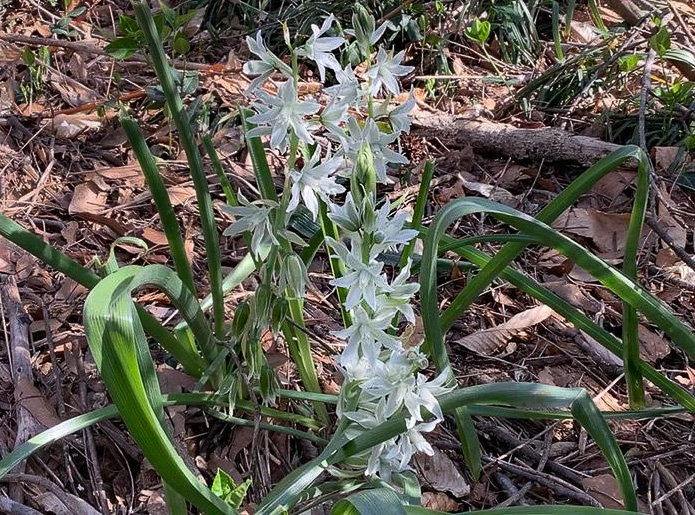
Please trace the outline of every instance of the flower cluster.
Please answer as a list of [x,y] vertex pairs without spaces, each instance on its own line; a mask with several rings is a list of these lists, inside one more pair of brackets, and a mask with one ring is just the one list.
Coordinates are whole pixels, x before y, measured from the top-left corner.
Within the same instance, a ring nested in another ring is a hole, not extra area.
[[[343,390],[357,392],[339,405],[339,415],[368,431],[397,414],[405,415],[407,432],[373,448],[361,457],[365,473],[389,480],[391,472],[407,469],[414,452],[434,452],[422,435],[433,429],[443,417],[436,397],[448,391],[449,370],[430,381],[420,372],[429,362],[417,346],[405,346],[406,338],[397,334],[401,319],[415,325],[416,317],[411,303],[419,285],[410,281],[410,262],[390,280],[379,257],[385,252],[398,252],[417,235],[417,231],[406,228],[406,213],[395,213],[389,201],[377,202],[376,183],[389,183],[389,167],[408,163],[407,159],[393,148],[401,134],[410,130],[409,114],[415,104],[412,94],[398,107],[390,108],[389,98],[400,93],[398,78],[407,75],[414,68],[402,65],[403,51],[393,56],[382,46],[375,48],[387,29],[386,24],[377,28],[372,17],[363,12],[353,17],[354,31],[345,33],[353,35],[368,63],[367,71],[359,77],[350,65],[341,66],[335,54],[347,41],[342,37],[332,34],[334,18],[330,15],[320,27],[312,25],[312,35],[303,46],[291,49],[295,55],[314,62],[323,83],[329,70],[334,74],[336,84],[323,90],[327,98],[323,108],[315,101],[301,100],[297,92],[297,72],[267,49],[259,35],[247,38],[249,49],[258,59],[247,62],[243,72],[255,78],[246,93],[256,97],[255,114],[248,120],[257,125],[249,134],[270,136],[269,145],[280,152],[302,150],[305,159],[302,168],[287,169],[285,193],[289,199],[281,209],[290,214],[302,204],[316,220],[324,203],[329,219],[340,229],[341,240],[325,238],[329,248],[346,265],[347,273],[333,280],[333,285],[346,291],[344,306],[350,316],[350,325],[334,334],[347,342],[343,352],[337,359],[345,379]],[[251,203],[245,200],[232,214],[238,217],[229,232],[249,231],[253,234],[251,245],[277,244],[269,213],[276,208],[265,201]],[[286,79],[273,96],[262,88],[267,78],[278,73]],[[349,183],[349,188],[342,203],[334,201],[336,195],[344,194]]]

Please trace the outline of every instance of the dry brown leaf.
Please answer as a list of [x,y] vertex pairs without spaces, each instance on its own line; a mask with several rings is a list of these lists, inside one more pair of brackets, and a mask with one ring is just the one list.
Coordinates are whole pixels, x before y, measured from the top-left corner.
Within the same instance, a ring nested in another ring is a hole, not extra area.
[[187,186],[177,185],[169,188],[168,189],[169,196],[172,204],[174,206],[180,205],[185,203],[195,196],[195,189],[191,186]]
[[14,395],[17,402],[27,409],[40,424],[47,428],[53,427],[61,422],[52,406],[49,405],[47,400],[33,384],[26,378],[20,377],[17,383]]
[[101,190],[92,180],[78,185],[75,189],[71,200],[68,209],[69,214],[87,213],[98,214],[103,212],[107,197],[106,193]]
[[99,95],[94,91],[86,87],[77,81],[50,69],[48,71],[48,79],[53,88],[59,93],[62,99],[72,107],[93,102],[99,100]]
[[541,305],[526,310],[515,315],[507,321],[495,327],[483,330],[464,337],[455,342],[471,351],[483,355],[492,355],[503,346],[516,334],[521,330],[537,324],[545,320],[554,313],[552,309],[545,305]]
[[72,139],[87,131],[101,128],[101,121],[97,114],[90,114],[78,113],[76,114],[59,114],[54,117],[52,127],[56,137],[64,139]]
[[70,304],[77,298],[87,293],[87,289],[69,277],[65,277],[54,297],[56,301]]
[[554,228],[592,239],[601,253],[621,254],[624,250],[630,214],[607,213],[592,209],[574,208],[565,212],[552,224]]
[[145,227],[142,232],[142,238],[154,245],[167,245],[168,243],[166,236],[163,232],[153,229],[149,227]]
[[582,483],[585,488],[586,492],[599,502],[605,508],[614,508],[619,509],[624,507],[621,501],[622,497],[619,486],[615,477],[611,474],[602,474],[597,476],[582,479]]
[[639,333],[640,347],[640,354],[643,359],[651,363],[663,358],[670,353],[671,349],[669,345],[665,339],[649,329],[647,327],[640,325],[638,329]]
[[589,312],[594,313],[598,312],[601,308],[599,301],[588,296],[584,292],[578,285],[561,281],[555,281],[543,283],[545,287],[563,299],[575,306]]
[[651,151],[656,170],[662,172],[667,172],[676,159],[680,150],[680,147],[653,147]]
[[423,453],[418,453],[414,458],[413,463],[417,472],[432,489],[439,492],[446,491],[451,493],[456,497],[464,497],[470,492],[470,488],[454,463],[447,455],[435,448],[433,456],[429,456]]
[[432,510],[446,512],[453,512],[459,510],[460,504],[445,494],[440,492],[422,492],[422,506]]

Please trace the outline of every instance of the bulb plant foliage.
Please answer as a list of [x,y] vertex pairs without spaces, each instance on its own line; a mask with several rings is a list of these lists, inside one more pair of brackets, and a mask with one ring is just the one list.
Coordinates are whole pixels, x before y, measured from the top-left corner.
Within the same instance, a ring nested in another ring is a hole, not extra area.
[[[263,199],[250,203],[240,196],[242,206],[225,208],[237,219],[224,234],[231,235],[251,231],[251,250],[258,258],[267,253],[264,277],[279,278],[272,284],[278,296],[303,297],[306,273],[290,246],[284,243],[291,214],[302,204],[316,221],[322,211],[338,229],[339,239],[325,238],[329,250],[345,267],[345,272],[330,283],[346,292],[343,307],[349,314],[349,325],[333,334],[346,343],[342,353],[336,359],[344,377],[338,417],[368,431],[399,413],[406,414],[407,431],[353,457],[348,464],[353,472],[389,480],[393,471],[406,471],[415,452],[434,453],[422,434],[433,430],[443,418],[437,397],[451,390],[452,375],[448,369],[430,381],[422,372],[429,362],[418,345],[406,345],[407,337],[398,334],[399,322],[416,323],[412,302],[419,286],[410,279],[410,262],[391,280],[378,257],[386,252],[400,252],[419,232],[407,227],[407,214],[395,211],[388,200],[378,201],[376,185],[389,183],[388,168],[409,163],[403,155],[392,149],[410,126],[409,114],[415,103],[411,94],[405,103],[392,108],[390,100],[401,92],[398,79],[414,69],[401,64],[403,52],[393,55],[379,43],[388,25],[375,26],[373,18],[360,10],[354,18],[354,34],[366,57],[366,73],[357,75],[350,64],[342,68],[336,55],[347,41],[339,35],[332,14],[319,27],[313,24],[311,37],[301,46],[293,47],[288,39],[293,65],[289,66],[265,47],[260,31],[246,42],[255,59],[245,63],[244,73],[255,78],[245,93],[254,99],[254,115],[247,120],[256,125],[247,136],[268,136],[270,148],[286,154],[285,186],[279,202]],[[316,66],[323,82],[329,69],[334,74],[337,84],[324,89],[328,99],[325,106],[298,96],[298,61],[300,57]],[[272,74],[279,74],[284,80],[272,95],[263,88]],[[295,152],[303,157],[303,165],[298,166]],[[433,418],[423,419],[423,407]]]
[[[640,408],[644,377],[682,406],[620,413],[620,417],[650,417],[695,408],[693,396],[638,356],[638,312],[657,326],[689,357],[695,360],[695,335],[661,302],[636,282],[636,256],[649,185],[647,158],[637,147],[624,147],[592,166],[555,198],[534,218],[486,199],[458,198],[439,211],[428,229],[420,227],[433,167],[426,167],[412,219],[377,194],[377,186],[390,183],[390,171],[409,162],[399,151],[399,138],[410,130],[413,94],[397,106],[391,101],[401,93],[399,79],[411,72],[402,52],[393,55],[382,43],[390,25],[380,24],[362,7],[356,4],[352,30],[341,28],[332,15],[321,20],[304,43],[295,45],[285,29],[290,64],[267,49],[261,31],[246,40],[252,57],[243,68],[252,80],[246,93],[253,111],[240,110],[261,198],[250,199],[232,189],[208,135],[202,142],[223,188],[231,221],[224,234],[244,237],[249,252],[223,281],[218,238],[202,157],[149,8],[146,2],[134,2],[136,18],[188,159],[198,201],[211,289],[210,297],[200,301],[177,221],[155,161],[137,124],[122,112],[121,122],[146,179],[167,234],[174,270],[161,265],[119,267],[113,249],[98,276],[0,213],[0,234],[90,290],[84,309],[84,332],[114,405],[67,420],[17,447],[0,461],[0,478],[41,447],[107,418],[119,416],[161,477],[170,513],[185,513],[189,502],[203,513],[236,514],[250,483],[237,484],[220,470],[211,491],[190,471],[171,442],[164,407],[177,404],[196,405],[226,422],[294,435],[321,445],[320,455],[287,474],[257,506],[258,515],[303,511],[330,499],[334,513],[429,513],[419,506],[419,486],[408,470],[414,453],[434,453],[426,438],[449,413],[455,419],[465,458],[474,478],[480,473],[480,452],[471,415],[575,419],[587,430],[613,470],[628,510],[637,506],[631,474],[606,421],[585,391],[528,383],[496,383],[457,389],[444,344],[446,330],[490,283],[500,277],[549,306],[623,360],[632,407]],[[638,163],[638,179],[622,273],[548,225],[596,182],[630,158]],[[622,341],[529,277],[506,266],[531,242],[548,244],[584,268],[625,303]],[[344,326],[333,335],[343,343],[335,361],[344,378],[339,396],[322,394],[303,317],[309,264],[322,244],[328,254]],[[510,242],[492,258],[462,241],[446,236],[446,229],[458,218],[483,211],[522,232],[500,237]],[[440,251],[447,249],[481,269],[442,314],[439,310],[436,282]],[[199,381],[193,393],[166,397],[159,388],[146,334],[153,338]],[[261,346],[267,330],[286,341],[304,391],[282,390]],[[170,332],[131,299],[137,290],[154,287],[167,295],[184,320]],[[237,305],[233,319],[226,321],[223,295],[255,272],[261,282],[252,298]],[[317,68],[326,101],[299,94],[299,61]],[[278,196],[263,145],[264,138],[271,151],[284,155],[283,188]],[[341,64],[340,52],[347,43],[359,49],[363,63],[356,68]],[[414,239],[423,240],[418,283],[411,278]],[[418,294],[426,343],[413,342],[418,323],[414,299]],[[273,405],[279,396],[300,404],[299,414],[282,411]],[[318,482],[326,470],[334,476],[333,481]],[[336,422],[326,406],[335,404]],[[431,361],[438,372],[426,373]],[[269,423],[270,418],[293,426]]]

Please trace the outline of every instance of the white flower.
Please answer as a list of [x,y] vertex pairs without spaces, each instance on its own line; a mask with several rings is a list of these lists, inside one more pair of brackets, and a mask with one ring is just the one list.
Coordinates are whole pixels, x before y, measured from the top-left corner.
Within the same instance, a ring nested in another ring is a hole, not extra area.
[[226,228],[223,235],[230,236],[236,235],[248,231],[252,231],[251,249],[254,254],[258,255],[264,252],[262,247],[272,244],[279,245],[278,241],[275,237],[271,220],[271,214],[277,206],[275,202],[267,200],[259,200],[251,203],[239,191],[238,200],[241,205],[233,207],[223,204],[219,207],[226,212],[236,217],[236,221]]
[[436,397],[452,391],[454,387],[448,387],[444,386],[451,376],[451,370],[447,368],[431,381],[428,381],[425,375],[418,373],[415,385],[413,389],[405,394],[404,403],[411,416],[407,421],[408,428],[414,427],[416,423],[424,421],[420,408],[424,408],[434,416],[436,421],[443,421],[443,415],[438,401]]
[[359,210],[355,203],[351,192],[348,192],[343,205],[333,204],[330,205],[330,210],[328,217],[342,229],[350,233],[357,232],[362,226],[362,218]]
[[418,235],[418,231],[411,229],[402,229],[409,215],[405,211],[398,212],[394,217],[389,219],[390,208],[390,204],[387,200],[379,210],[376,217],[373,217],[369,224],[364,227],[364,230],[372,234],[372,240],[374,244],[372,251],[375,256],[386,250],[393,250],[399,245],[406,244]]
[[334,95],[319,116],[320,123],[328,130],[329,136],[334,136],[333,139],[344,145],[347,143],[345,132],[340,125],[347,120],[348,116],[349,103],[344,99]]
[[347,266],[349,271],[345,275],[330,282],[333,286],[348,288],[348,293],[345,303],[345,308],[350,310],[358,306],[363,299],[372,310],[377,310],[377,288],[380,292],[389,290],[389,286],[385,278],[381,273],[384,264],[371,258],[367,264],[363,262],[361,242],[354,236],[351,240],[351,251],[344,244],[330,238],[326,238],[327,243]]
[[347,147],[345,149],[345,155],[354,166],[359,151],[363,143],[370,145],[373,155],[377,179],[380,183],[387,184],[392,182],[387,176],[386,168],[388,164],[407,164],[409,159],[387,147],[398,139],[398,134],[392,134],[382,133],[373,119],[369,119],[362,128],[354,117],[349,117],[347,123],[350,136]]
[[348,104],[352,104],[357,101],[361,105],[365,100],[366,92],[361,87],[359,82],[351,66],[347,65],[344,69],[336,71],[336,77],[338,84],[324,89],[325,93],[339,99],[344,101]]
[[406,102],[391,110],[388,115],[393,132],[399,134],[404,132],[409,133],[411,124],[411,120],[409,114],[416,104],[412,89]]
[[279,87],[277,97],[259,91],[259,98],[270,106],[267,110],[249,118],[250,122],[260,124],[270,124],[270,126],[257,127],[248,132],[250,136],[254,136],[271,133],[270,148],[276,148],[282,151],[286,150],[288,129],[291,128],[300,140],[307,144],[313,144],[314,140],[308,131],[305,116],[316,113],[320,107],[319,103],[311,102],[299,102],[296,95],[296,91],[292,80],[288,80]]
[[243,71],[247,76],[259,76],[252,81],[247,90],[247,93],[253,91],[277,70],[290,79],[293,76],[291,68],[266,48],[261,37],[261,32],[258,30],[255,40],[249,36],[246,37],[247,44],[250,52],[261,58],[258,60],[251,60],[246,62],[243,67]]
[[371,80],[371,93],[377,96],[383,86],[388,92],[396,95],[401,91],[396,77],[404,76],[415,69],[411,66],[404,66],[400,64],[404,57],[406,51],[402,51],[392,57],[389,56],[382,46],[380,47],[377,56],[377,62],[368,72],[368,76]]
[[316,63],[320,74],[321,82],[325,82],[325,70],[327,66],[335,71],[341,70],[341,66],[331,52],[341,46],[346,41],[340,37],[320,37],[330,29],[333,21],[336,21],[332,13],[330,16],[326,18],[320,28],[313,24],[311,26],[313,34],[302,48],[298,49],[297,54],[308,57]]
[[400,340],[385,331],[391,327],[392,314],[388,312],[377,312],[372,318],[360,305],[352,313],[352,326],[333,333],[336,337],[347,340],[347,344],[339,360],[341,365],[345,368],[354,368],[359,362],[361,356],[376,364],[382,346],[395,350],[402,350],[402,344]]
[[340,167],[343,159],[340,155],[328,159],[318,165],[321,151],[318,146],[311,158],[299,171],[294,170],[289,173],[292,181],[291,198],[287,208],[290,213],[298,206],[301,197],[305,205],[312,214],[315,221],[319,210],[319,198],[328,203],[331,195],[339,194],[345,191],[344,187],[336,182],[331,175]]
[[394,313],[401,313],[411,325],[415,323],[415,314],[412,306],[410,302],[412,298],[419,289],[419,284],[406,282],[410,276],[410,268],[413,261],[410,260],[395,279],[391,282],[389,291],[385,292],[378,296],[377,301],[381,308],[393,310]]

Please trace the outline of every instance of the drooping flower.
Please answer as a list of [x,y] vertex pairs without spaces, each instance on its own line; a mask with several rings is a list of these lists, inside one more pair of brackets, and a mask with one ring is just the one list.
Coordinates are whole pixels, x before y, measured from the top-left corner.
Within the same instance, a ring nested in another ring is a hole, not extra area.
[[409,66],[404,66],[400,64],[405,56],[405,51],[402,51],[392,57],[389,56],[384,48],[380,46],[377,56],[377,61],[375,65],[368,70],[368,76],[371,81],[371,93],[377,96],[383,87],[393,95],[397,95],[400,91],[400,87],[396,77],[404,76],[413,71],[415,67]]
[[347,192],[343,205],[341,205],[334,203],[330,205],[330,211],[328,215],[330,219],[338,225],[342,229],[350,233],[353,233],[359,230],[362,226],[362,217],[360,211],[355,203],[351,192]]
[[409,428],[414,427],[416,423],[424,420],[422,416],[422,407],[434,415],[436,421],[443,421],[443,415],[438,401],[436,397],[452,391],[454,387],[448,387],[444,386],[451,376],[451,370],[446,367],[435,379],[428,381],[427,377],[422,374],[418,373],[414,388],[406,393],[404,399],[404,404],[410,414],[410,418],[406,421]]
[[246,38],[247,45],[251,53],[255,54],[261,60],[251,60],[246,62],[243,67],[243,73],[250,76],[257,76],[248,87],[247,92],[252,92],[277,70],[288,78],[293,78],[292,69],[279,58],[267,49],[261,37],[261,32],[258,31],[255,39],[248,36]]
[[301,103],[297,98],[293,80],[288,80],[278,88],[278,96],[273,96],[260,91],[258,97],[270,108],[249,118],[250,122],[258,124],[271,124],[257,127],[248,132],[251,137],[271,133],[270,146],[284,152],[287,145],[288,129],[292,129],[299,139],[306,144],[313,144],[313,138],[307,129],[306,116],[316,113],[321,106],[317,103],[309,101]]
[[335,18],[332,14],[325,19],[321,27],[312,24],[312,35],[306,43],[302,47],[297,50],[297,55],[301,55],[313,60],[316,64],[319,70],[321,82],[325,82],[325,72],[327,67],[336,71],[342,70],[340,64],[332,53],[332,51],[340,47],[345,41],[342,37],[322,37],[330,28]]
[[341,165],[343,160],[342,156],[335,156],[319,164],[321,149],[317,147],[311,158],[299,171],[294,170],[289,173],[292,181],[291,196],[287,211],[294,211],[299,204],[301,198],[315,220],[318,216],[319,206],[319,198],[329,203],[329,197],[344,192],[345,188],[336,182],[332,175]]
[[362,88],[357,77],[354,72],[351,65],[348,64],[344,69],[336,71],[336,77],[338,84],[324,89],[325,93],[335,98],[342,100],[349,105],[354,103],[359,107],[366,103],[366,93]]
[[408,214],[402,211],[397,213],[392,217],[389,216],[390,212],[390,204],[387,200],[382,206],[374,217],[365,225],[364,230],[372,235],[372,243],[373,241],[372,254],[377,255],[387,250],[394,250],[400,245],[407,243],[418,235],[418,231],[411,229],[405,229],[403,228],[407,220]]

